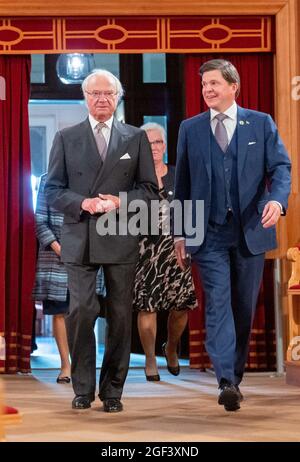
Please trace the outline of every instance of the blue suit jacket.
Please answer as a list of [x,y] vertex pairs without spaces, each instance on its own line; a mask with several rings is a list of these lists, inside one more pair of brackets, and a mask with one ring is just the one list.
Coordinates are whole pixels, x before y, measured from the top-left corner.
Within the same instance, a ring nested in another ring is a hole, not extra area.
[[[263,113],[238,107],[237,116],[238,176],[239,199],[242,228],[249,251],[253,254],[263,253],[276,247],[276,231],[275,226],[265,230],[261,224],[261,217],[264,206],[270,200],[275,200],[282,204],[284,215],[287,208],[287,203],[290,190],[290,172],[291,166],[288,154],[279,136],[277,128],[270,115]],[[190,119],[184,120],[181,124],[179,132],[175,184],[175,199],[193,201],[193,206],[196,200],[204,200],[204,235],[205,235],[210,212],[211,190],[210,110]],[[194,253],[199,249],[200,245],[190,246],[189,251]],[[192,211],[193,225],[197,224],[194,205]]]

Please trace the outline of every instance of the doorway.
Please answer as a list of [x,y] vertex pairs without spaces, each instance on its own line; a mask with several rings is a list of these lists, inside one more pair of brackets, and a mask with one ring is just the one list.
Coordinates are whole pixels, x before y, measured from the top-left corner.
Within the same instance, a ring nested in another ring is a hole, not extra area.
[[[158,122],[166,128],[168,144],[167,162],[174,166],[176,159],[176,149],[178,129],[184,113],[183,54],[100,54],[93,54],[96,68],[103,68],[109,70],[121,80],[125,90],[125,94],[122,102],[118,109],[117,118],[135,126],[139,126],[147,122]],[[56,64],[60,55],[32,55],[31,92],[29,108],[32,167],[32,184],[34,203],[34,208],[38,189],[40,176],[46,172],[52,143],[56,131],[80,122],[86,118],[87,112],[82,93],[80,84],[65,84],[59,78],[56,71]],[[56,350],[53,336],[52,317],[43,315],[41,302],[37,301],[35,327],[38,351],[32,355],[32,367],[38,367],[45,362],[41,357],[48,358],[46,362],[53,368],[57,363]],[[167,328],[167,313],[161,313],[158,321],[157,344],[157,354],[161,354],[160,346],[165,340]],[[105,320],[99,317],[95,330],[99,356],[103,351],[105,332]],[[139,338],[137,327],[136,315],[133,315],[132,352],[138,354],[143,353]],[[183,358],[188,358],[188,329],[186,328],[181,341],[180,354]]]

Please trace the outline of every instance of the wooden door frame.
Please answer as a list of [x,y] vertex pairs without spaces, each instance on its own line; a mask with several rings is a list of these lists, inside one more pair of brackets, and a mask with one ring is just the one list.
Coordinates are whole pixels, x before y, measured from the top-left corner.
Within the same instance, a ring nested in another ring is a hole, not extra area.
[[231,15],[271,15],[275,17],[276,40],[276,52],[274,58],[275,92],[275,117],[280,133],[291,156],[293,165],[292,196],[289,204],[294,213],[290,212],[286,220],[282,220],[278,228],[279,236],[279,249],[270,256],[283,257],[286,253],[286,248],[300,241],[300,222],[298,218],[300,214],[299,192],[300,184],[300,102],[293,100],[291,96],[292,86],[292,78],[300,74],[300,37],[297,28],[297,21],[300,21],[299,0],[212,0],[208,1],[194,0],[153,0],[149,3],[149,0],[113,0],[109,2],[102,0],[72,0],[65,2],[58,0],[46,3],[42,0],[21,0],[17,2],[10,0],[0,0],[0,17],[34,17],[99,16],[153,16],[170,15],[175,16],[206,15]]
[[[284,142],[291,156],[293,166],[292,189],[289,204],[289,213],[285,220],[281,220],[278,227],[279,241],[279,249],[271,253],[270,257],[285,257],[287,248],[300,242],[300,194],[300,101],[292,100],[292,77],[300,75],[300,34],[298,29],[300,22],[300,0],[184,0],[133,0],[89,0],[70,0],[66,3],[59,0],[53,0],[49,3],[41,0],[0,0],[0,17],[37,17],[124,16],[177,16],[206,15],[210,16],[269,15],[275,17],[276,51],[274,57],[275,92],[274,96],[275,106],[275,118]],[[283,258],[281,281],[283,288],[279,297],[283,305],[283,313],[286,318],[286,282],[289,277],[289,267],[285,258]]]

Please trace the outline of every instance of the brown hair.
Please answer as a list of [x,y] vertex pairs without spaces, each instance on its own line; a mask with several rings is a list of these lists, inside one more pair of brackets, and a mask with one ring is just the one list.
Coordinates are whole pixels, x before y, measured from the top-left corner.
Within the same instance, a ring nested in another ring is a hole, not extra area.
[[240,77],[238,72],[234,65],[230,62],[226,60],[220,59],[213,59],[202,64],[199,71],[202,78],[204,73],[210,71],[214,70],[218,70],[221,72],[222,76],[227,82],[231,84],[236,82],[238,85],[235,96],[237,98],[239,94],[240,90]]

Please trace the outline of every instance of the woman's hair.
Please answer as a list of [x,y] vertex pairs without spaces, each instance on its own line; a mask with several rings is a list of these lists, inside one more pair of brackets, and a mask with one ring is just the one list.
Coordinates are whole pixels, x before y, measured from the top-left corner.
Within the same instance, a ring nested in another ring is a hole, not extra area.
[[161,134],[163,140],[166,145],[167,141],[166,132],[164,128],[164,127],[157,123],[151,122],[150,122],[141,126],[140,128],[146,131],[154,130],[158,130]]

